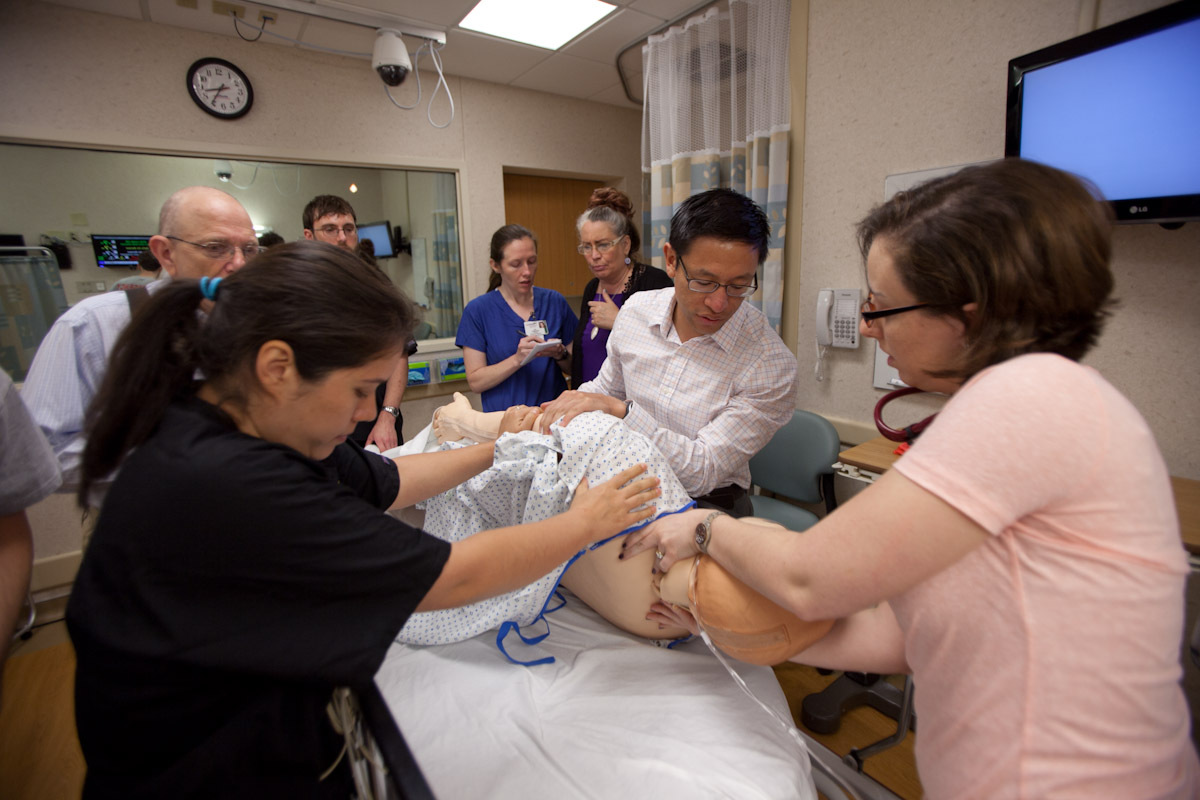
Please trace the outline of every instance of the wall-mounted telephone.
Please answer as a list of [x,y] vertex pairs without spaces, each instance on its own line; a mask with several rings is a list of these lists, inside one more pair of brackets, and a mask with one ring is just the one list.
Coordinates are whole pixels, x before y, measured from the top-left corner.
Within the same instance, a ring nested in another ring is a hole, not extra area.
[[859,329],[860,293],[858,289],[822,289],[818,292],[815,317],[816,339],[818,346],[831,346],[841,348],[859,348]]

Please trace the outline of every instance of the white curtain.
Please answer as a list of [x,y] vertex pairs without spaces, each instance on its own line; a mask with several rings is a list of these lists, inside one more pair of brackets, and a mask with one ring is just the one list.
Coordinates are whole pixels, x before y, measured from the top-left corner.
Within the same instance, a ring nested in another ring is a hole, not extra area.
[[644,256],[648,262],[663,267],[662,244],[668,239],[670,218],[680,203],[689,196],[715,187],[731,188],[751,197],[765,210],[771,222],[772,234],[758,294],[752,299],[778,330],[782,308],[783,284],[783,250],[786,228],[790,111],[788,58],[790,1],[786,0],[730,0],[727,14],[714,9],[660,35],[651,37],[643,48],[644,86],[643,135],[642,139]]

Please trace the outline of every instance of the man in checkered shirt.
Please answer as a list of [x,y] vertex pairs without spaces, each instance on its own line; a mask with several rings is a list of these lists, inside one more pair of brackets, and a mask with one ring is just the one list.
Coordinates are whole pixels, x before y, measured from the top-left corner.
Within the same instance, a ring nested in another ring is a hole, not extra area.
[[688,198],[673,215],[668,242],[663,247],[666,270],[675,287],[636,293],[621,308],[609,339],[608,356],[596,378],[544,405],[544,423],[567,424],[584,411],[599,410],[624,419],[627,426],[648,436],[664,454],[687,491],[700,505],[725,510],[736,516],[751,515],[749,461],[791,417],[796,406],[797,361],[759,310],[744,301],[757,290],[757,268],[766,259],[771,224],[754,201],[728,189],[714,189]]

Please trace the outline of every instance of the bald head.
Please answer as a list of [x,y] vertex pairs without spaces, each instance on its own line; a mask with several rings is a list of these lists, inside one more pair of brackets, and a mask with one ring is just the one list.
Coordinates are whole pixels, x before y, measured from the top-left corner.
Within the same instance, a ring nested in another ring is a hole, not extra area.
[[[231,273],[244,265],[246,257],[243,248],[257,247],[257,241],[249,215],[238,201],[226,192],[210,187],[195,186],[182,189],[170,196],[161,209],[158,234],[151,239],[151,250],[173,278],[217,277]],[[205,246],[214,244],[232,246],[228,254],[214,258]]]

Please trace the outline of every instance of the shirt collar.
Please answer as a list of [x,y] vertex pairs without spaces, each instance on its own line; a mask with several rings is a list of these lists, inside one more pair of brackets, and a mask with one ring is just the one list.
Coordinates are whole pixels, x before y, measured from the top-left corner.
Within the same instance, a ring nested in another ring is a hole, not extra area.
[[[744,311],[747,302],[743,301],[737,310],[718,331],[712,334],[704,334],[696,339],[710,339],[726,352],[732,351],[735,346],[739,331],[744,324],[749,312]],[[650,327],[659,329],[659,335],[666,340],[674,330],[673,315],[676,305],[675,292],[674,287],[660,290],[663,298],[655,298],[659,313],[655,322],[651,322]]]

